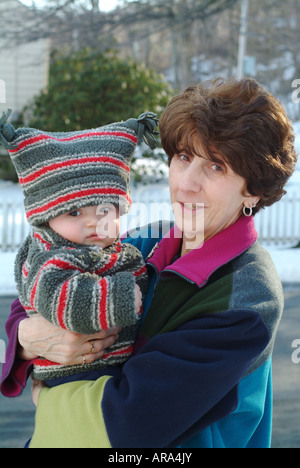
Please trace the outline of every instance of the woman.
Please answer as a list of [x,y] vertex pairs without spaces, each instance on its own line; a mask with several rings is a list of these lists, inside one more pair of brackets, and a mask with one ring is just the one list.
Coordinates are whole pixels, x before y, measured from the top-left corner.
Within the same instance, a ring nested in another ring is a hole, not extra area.
[[[281,104],[254,80],[244,79],[240,81],[217,81],[190,88],[169,102],[160,122],[162,144],[169,158],[170,172],[170,189],[176,224],[169,234],[162,237],[162,224],[153,240],[153,226],[146,227],[139,236],[125,239],[140,249],[145,258],[151,253],[147,261],[151,284],[145,306],[146,313],[140,332],[134,356],[117,374],[105,375],[94,382],[75,382],[52,389],[34,387],[33,394],[38,403],[35,432],[31,447],[266,447],[270,447],[272,418],[271,360],[275,337],[283,309],[283,294],[281,284],[268,253],[258,245],[253,217],[260,209],[279,200],[284,193],[284,186],[294,170],[296,162],[293,130]],[[20,304],[16,301],[7,327],[10,340],[10,351],[2,382],[2,393],[17,395],[25,383],[32,359],[40,355],[59,362],[77,364],[97,358],[114,339],[119,330],[112,330],[110,336],[75,337],[66,333],[64,347],[57,346],[59,332],[40,319],[35,319],[36,333],[32,333]],[[19,356],[13,355],[19,326]],[[96,355],[91,353],[91,339]]]

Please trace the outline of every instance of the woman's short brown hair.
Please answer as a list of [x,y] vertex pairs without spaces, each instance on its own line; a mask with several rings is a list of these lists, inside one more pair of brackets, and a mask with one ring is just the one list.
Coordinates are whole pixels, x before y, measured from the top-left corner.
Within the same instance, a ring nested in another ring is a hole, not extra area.
[[181,94],[173,98],[167,106],[160,120],[160,132],[163,147],[169,158],[169,165],[175,153],[183,149],[192,153],[196,153],[195,148],[196,141],[200,142],[210,159],[216,161],[219,153],[233,170],[247,181],[247,190],[251,195],[261,197],[254,214],[260,209],[271,205],[281,199],[286,192],[284,186],[294,171],[297,160],[294,144],[295,136],[291,122],[288,118],[282,104],[270,93],[254,79],[245,78],[241,80],[227,80],[219,79],[190,87]]

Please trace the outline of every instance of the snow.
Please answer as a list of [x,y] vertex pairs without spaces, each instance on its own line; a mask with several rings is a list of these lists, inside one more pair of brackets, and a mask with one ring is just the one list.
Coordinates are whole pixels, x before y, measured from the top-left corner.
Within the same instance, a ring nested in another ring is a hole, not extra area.
[[285,249],[267,248],[273,260],[276,269],[282,282],[286,284],[300,284],[300,248],[296,249]]
[[14,261],[17,253],[9,252],[1,252],[0,255],[0,296],[17,296],[17,291],[15,286],[14,277]]

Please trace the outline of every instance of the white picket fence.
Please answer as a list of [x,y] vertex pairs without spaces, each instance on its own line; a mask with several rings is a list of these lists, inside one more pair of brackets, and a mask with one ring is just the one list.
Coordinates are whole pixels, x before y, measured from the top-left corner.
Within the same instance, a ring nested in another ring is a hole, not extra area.
[[30,225],[27,222],[24,210],[23,202],[19,200],[0,200],[0,252],[15,252],[21,245],[25,239],[30,229]]
[[[300,241],[300,193],[291,194],[290,193],[278,203],[258,213],[255,217],[255,222],[259,235],[259,239],[262,245],[269,246],[291,247],[297,245]],[[146,186],[133,191],[132,195],[134,203],[130,213],[127,217],[122,218],[121,227],[122,232],[135,228],[160,219],[169,220],[173,220],[173,214],[170,207],[168,186],[164,185]],[[0,252],[16,252],[24,240],[30,229],[25,216],[22,200],[0,200]]]

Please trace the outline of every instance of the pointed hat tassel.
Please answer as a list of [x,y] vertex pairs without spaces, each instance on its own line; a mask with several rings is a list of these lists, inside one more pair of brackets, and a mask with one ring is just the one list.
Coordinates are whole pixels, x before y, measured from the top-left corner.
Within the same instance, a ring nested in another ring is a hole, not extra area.
[[159,121],[156,114],[151,112],[147,112],[140,115],[138,119],[130,119],[126,122],[129,126],[131,128],[135,130],[137,134],[138,138],[138,143],[145,142],[152,150],[156,148],[157,144],[155,137],[160,134],[154,130],[158,125]]

